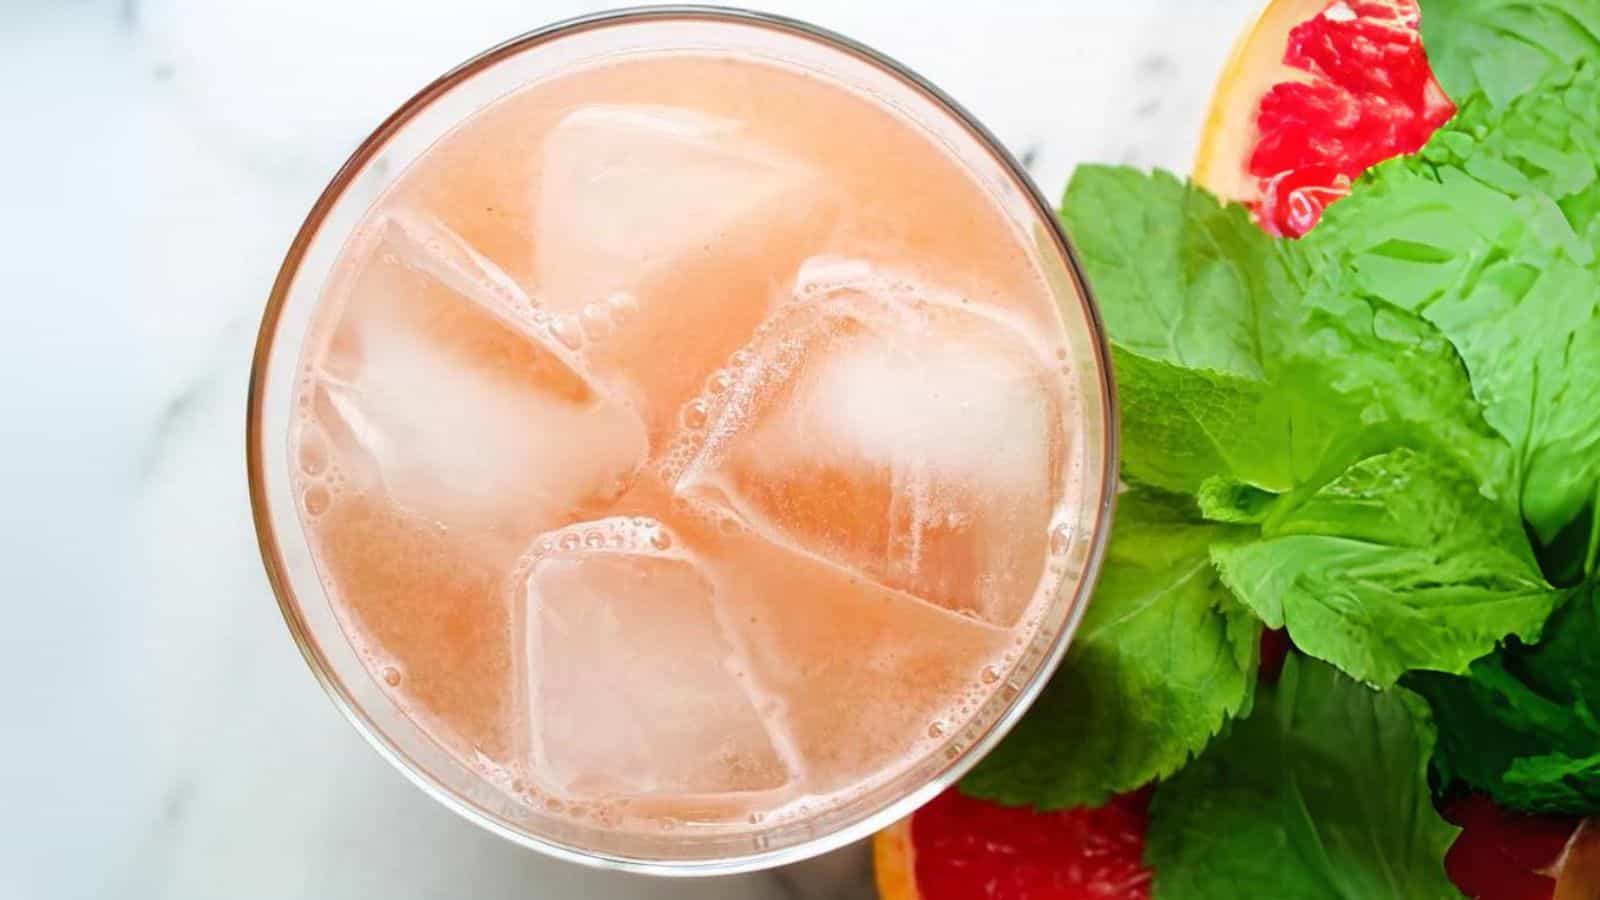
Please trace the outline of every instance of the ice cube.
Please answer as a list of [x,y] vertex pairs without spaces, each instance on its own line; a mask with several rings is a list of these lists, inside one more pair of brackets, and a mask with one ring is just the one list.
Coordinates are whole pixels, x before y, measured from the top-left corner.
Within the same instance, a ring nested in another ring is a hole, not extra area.
[[717,610],[714,584],[692,554],[684,552],[662,525],[650,519],[615,517],[570,527],[536,538],[525,563],[525,667],[534,778],[559,795],[584,798],[719,795],[781,788],[791,777],[758,711],[744,661],[732,646]]
[[593,105],[571,112],[555,126],[545,143],[537,209],[536,272],[544,302],[557,312],[573,313],[620,290],[636,290],[653,268],[667,265],[722,241],[769,206],[804,189],[812,177],[804,167],[742,136],[740,123],[684,108],[640,105]]
[[538,300],[580,342],[593,370],[624,390],[648,422],[653,439],[666,437],[676,426],[678,411],[731,352],[748,340],[775,298],[783,298],[800,264],[833,231],[838,202],[811,168],[757,142],[736,122],[687,109],[637,105],[595,105],[567,114],[546,141],[536,204],[535,277]]
[[887,587],[1002,626],[1016,624],[1044,581],[1051,527],[1063,490],[1065,380],[1016,326],[908,278],[842,260],[809,264],[795,301],[780,308],[739,355],[727,391],[707,399],[709,424],[702,435],[686,435],[666,473],[680,493],[728,505],[760,531]]
[[346,302],[319,372],[314,412],[353,488],[381,489],[391,503],[409,513],[444,526],[499,531],[522,542],[529,534],[573,520],[587,505],[618,494],[648,454],[643,424],[630,408],[595,386],[576,357],[553,338],[516,284],[436,220],[414,213],[387,216],[372,237],[370,250],[334,285]]

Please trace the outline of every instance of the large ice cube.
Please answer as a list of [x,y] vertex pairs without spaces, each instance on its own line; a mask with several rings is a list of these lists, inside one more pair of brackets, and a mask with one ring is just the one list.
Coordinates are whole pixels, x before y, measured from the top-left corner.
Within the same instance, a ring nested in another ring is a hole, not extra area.
[[713,795],[780,788],[791,778],[756,707],[745,663],[732,645],[716,607],[715,587],[693,555],[682,551],[662,525],[650,519],[615,517],[569,527],[537,538],[525,562],[525,671],[531,745],[529,754],[536,780],[562,795],[585,798]]
[[1016,623],[1045,576],[1051,526],[1063,489],[1065,380],[1017,327],[907,278],[875,272],[865,264],[822,261],[809,266],[794,302],[781,307],[740,355],[727,391],[710,399],[709,425],[676,451],[684,466],[667,474],[681,493],[729,505],[760,531],[895,590],[1005,626]]
[[578,342],[594,370],[627,392],[658,439],[675,428],[678,411],[731,352],[747,341],[776,298],[783,297],[803,259],[825,240],[834,227],[837,203],[811,168],[755,141],[737,122],[682,108],[635,105],[595,105],[567,114],[546,140],[536,206],[535,285],[538,300]]
[[574,313],[621,290],[635,290],[655,267],[666,266],[724,240],[771,205],[804,189],[812,176],[803,167],[742,136],[740,123],[684,108],[638,105],[593,105],[568,113],[546,139],[537,208],[536,272],[543,301],[554,311]]
[[516,284],[438,221],[420,214],[387,216],[371,238],[369,251],[335,284],[346,304],[317,377],[315,417],[329,434],[346,478],[357,489],[381,488],[389,501],[407,512],[448,527],[499,530],[517,538],[573,520],[589,504],[619,494],[648,452],[643,424],[631,410],[593,385],[576,357],[554,340]]

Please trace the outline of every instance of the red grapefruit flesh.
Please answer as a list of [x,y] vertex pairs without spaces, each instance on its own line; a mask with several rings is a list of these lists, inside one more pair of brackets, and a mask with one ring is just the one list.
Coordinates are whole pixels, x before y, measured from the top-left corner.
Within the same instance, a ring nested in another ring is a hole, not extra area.
[[1300,237],[1316,224],[1326,206],[1348,193],[1350,181],[1377,162],[1419,150],[1456,109],[1431,73],[1419,34],[1420,12],[1414,0],[1275,0],[1238,44],[1216,90],[1196,165],[1195,179],[1220,195],[1249,204],[1264,229],[1276,235]]
[[881,900],[1149,900],[1151,875],[1142,862],[1149,790],[1117,797],[1101,808],[1038,812],[1027,808],[1006,807],[962,795],[952,789],[876,839],[875,862]]
[[1264,628],[1259,642],[1260,656],[1258,667],[1258,679],[1267,683],[1277,683],[1288,656],[1293,646],[1286,630],[1278,629]]
[[1525,815],[1502,809],[1485,796],[1474,794],[1447,803],[1443,811],[1446,818],[1464,829],[1446,855],[1445,866],[1451,880],[1473,900],[1552,900],[1556,888],[1555,869],[1579,822],[1566,817]]

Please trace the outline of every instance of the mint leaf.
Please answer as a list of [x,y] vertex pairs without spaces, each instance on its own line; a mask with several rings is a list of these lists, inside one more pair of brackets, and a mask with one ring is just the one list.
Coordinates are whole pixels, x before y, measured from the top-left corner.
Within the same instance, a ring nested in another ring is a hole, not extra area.
[[1102,804],[1111,794],[1133,789],[1177,770],[1217,732],[1225,720],[1249,704],[1255,683],[1260,624],[1219,583],[1208,556],[1209,545],[1232,534],[1227,526],[1199,524],[1189,501],[1139,490],[1122,496],[1100,582],[1060,671],[1013,733],[961,785],[967,793],[1001,802],[1050,808]]
[[[1215,556],[1231,588],[1274,628],[1286,623],[1300,645],[1362,679],[1389,684],[1410,667],[1459,672],[1510,633],[1533,635],[1552,603],[1517,519],[1510,448],[1484,421],[1457,352],[1436,327],[1406,305],[1366,291],[1360,272],[1345,269],[1338,242],[1310,245],[1272,241],[1252,227],[1242,212],[1168,176],[1089,166],[1079,171],[1066,195],[1062,218],[1077,229],[1088,274],[1098,291],[1112,345],[1122,401],[1125,479],[1195,496],[1204,519],[1243,526]],[[1452,540],[1437,546],[1368,542],[1363,535],[1396,532],[1394,522],[1422,509],[1435,516],[1436,533]],[[1358,485],[1369,494],[1344,504],[1321,532],[1289,514],[1313,499],[1326,504]],[[1372,470],[1393,451],[1405,451],[1389,481],[1376,484]],[[1189,326],[1216,311],[1216,332]],[[1340,570],[1321,564],[1322,552],[1356,569]]]
[[1252,378],[1264,376],[1264,360],[1272,356],[1279,331],[1273,321],[1283,296],[1294,293],[1294,277],[1277,242],[1257,228],[1242,205],[1221,205],[1214,196],[1165,172],[1146,174],[1130,168],[1089,165],[1076,169],[1064,198],[1060,217],[1071,233],[1101,304],[1108,331],[1123,350],[1146,359],[1168,363],[1187,369]]
[[1457,900],[1461,896],[1447,878],[1441,860],[1458,830],[1442,820],[1432,806],[1426,766],[1434,745],[1434,731],[1425,703],[1403,688],[1374,692],[1318,662],[1290,657],[1278,686],[1263,688],[1253,713],[1157,790],[1152,806],[1145,861],[1155,871],[1154,900],[1233,900],[1241,896],[1295,898],[1299,900]]
[[[1278,454],[1292,457],[1286,471],[1299,491],[1315,490],[1358,460],[1400,445],[1430,446],[1478,477],[1477,491],[1510,507],[1514,500],[1505,472],[1509,467],[1509,448],[1482,419],[1458,354],[1437,328],[1412,313],[1359,291],[1350,272],[1332,266],[1323,268],[1307,286],[1271,399],[1276,408]],[[1304,239],[1295,246],[1306,257]]]
[[1443,781],[1461,781],[1487,792],[1504,805],[1530,810],[1590,814],[1600,811],[1600,659],[1600,589],[1590,586],[1577,590],[1545,626],[1545,639],[1532,647],[1517,642],[1474,664],[1467,678],[1420,673],[1406,682],[1425,696],[1433,709],[1441,731],[1436,765]]
[[1402,447],[1361,461],[1299,503],[1285,503],[1268,515],[1258,541],[1214,547],[1212,552],[1225,584],[1272,628],[1285,628],[1299,648],[1366,682],[1388,686],[1412,668],[1462,672],[1509,633],[1532,639],[1559,597],[1543,580],[1515,513],[1477,493],[1476,479],[1453,463],[1437,455]]
[[1596,186],[1600,181],[1600,68],[1600,52],[1571,68],[1563,67],[1550,73],[1535,91],[1499,108],[1480,96],[1464,101],[1456,117],[1423,149],[1422,158],[1433,165],[1454,167],[1506,196],[1520,197],[1539,195],[1554,201],[1571,223],[1574,232],[1582,234],[1593,217]]
[[1558,751],[1514,760],[1504,779],[1508,798],[1514,797],[1516,801],[1507,800],[1507,804],[1523,810],[1544,811],[1589,815],[1600,809],[1600,750],[1573,757]]
[[1423,42],[1435,74],[1450,97],[1460,100],[1480,91],[1498,106],[1526,94],[1549,72],[1583,58],[1600,55],[1600,7],[1591,0],[1421,0]]
[[1524,515],[1542,541],[1549,542],[1593,500],[1600,477],[1600,422],[1589,402],[1600,386],[1600,221],[1595,218],[1600,176],[1600,71],[1587,65],[1553,74],[1533,93],[1498,111],[1480,100],[1468,104],[1458,118],[1438,132],[1420,157],[1397,159],[1376,167],[1300,246],[1316,267],[1349,271],[1354,294],[1425,318],[1449,339],[1463,360],[1485,419],[1513,448],[1512,480]]
[[1353,281],[1336,267],[1322,266],[1292,242],[1274,241],[1255,227],[1242,207],[1227,204],[1164,173],[1142,174],[1129,169],[1091,166],[1078,169],[1064,199],[1062,219],[1073,230],[1089,279],[1095,287],[1112,345],[1122,407],[1125,478],[1167,490],[1192,494],[1212,478],[1276,494],[1317,485],[1395,436],[1383,428],[1436,437],[1487,480],[1505,476],[1505,447],[1480,420],[1460,358],[1435,328],[1408,311],[1357,295]]
[[1264,434],[1255,421],[1264,407],[1266,385],[1253,379],[1146,358],[1113,343],[1112,351],[1122,425],[1122,466],[1125,479],[1174,492],[1192,492],[1219,474],[1250,473],[1254,478],[1282,487],[1285,479],[1272,477],[1253,461],[1265,455],[1250,445],[1249,437]]
[[1244,480],[1281,487],[1277,452],[1249,444],[1250,436],[1272,441],[1277,434],[1258,426],[1264,381],[1283,329],[1274,317],[1297,292],[1297,277],[1276,242],[1255,227],[1243,206],[1221,204],[1210,194],[1163,172],[1147,174],[1123,167],[1082,166],[1075,173],[1064,197],[1061,217],[1071,232],[1098,299],[1113,347],[1124,430],[1123,472],[1127,479],[1173,492],[1192,492],[1207,478],[1224,472]]

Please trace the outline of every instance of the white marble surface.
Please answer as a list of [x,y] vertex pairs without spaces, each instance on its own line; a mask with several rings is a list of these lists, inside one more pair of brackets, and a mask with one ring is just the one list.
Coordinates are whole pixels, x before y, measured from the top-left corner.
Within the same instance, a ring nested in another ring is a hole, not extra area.
[[[665,883],[584,870],[513,847],[438,809],[369,751],[322,696],[287,637],[261,571],[248,513],[242,450],[246,363],[263,299],[292,232],[329,175],[371,125],[428,78],[479,49],[522,30],[591,8],[579,0],[109,0],[0,0],[0,349],[0,465],[8,487],[0,511],[0,681],[6,714],[0,774],[0,898],[741,898],[864,898],[871,895],[862,848],[792,870],[720,881]],[[1090,159],[1185,168],[1206,96],[1232,35],[1256,0],[1043,0],[949,4],[937,0],[756,2],[861,37],[921,71],[969,106],[1029,163],[1047,194],[1057,195],[1074,163]]]

